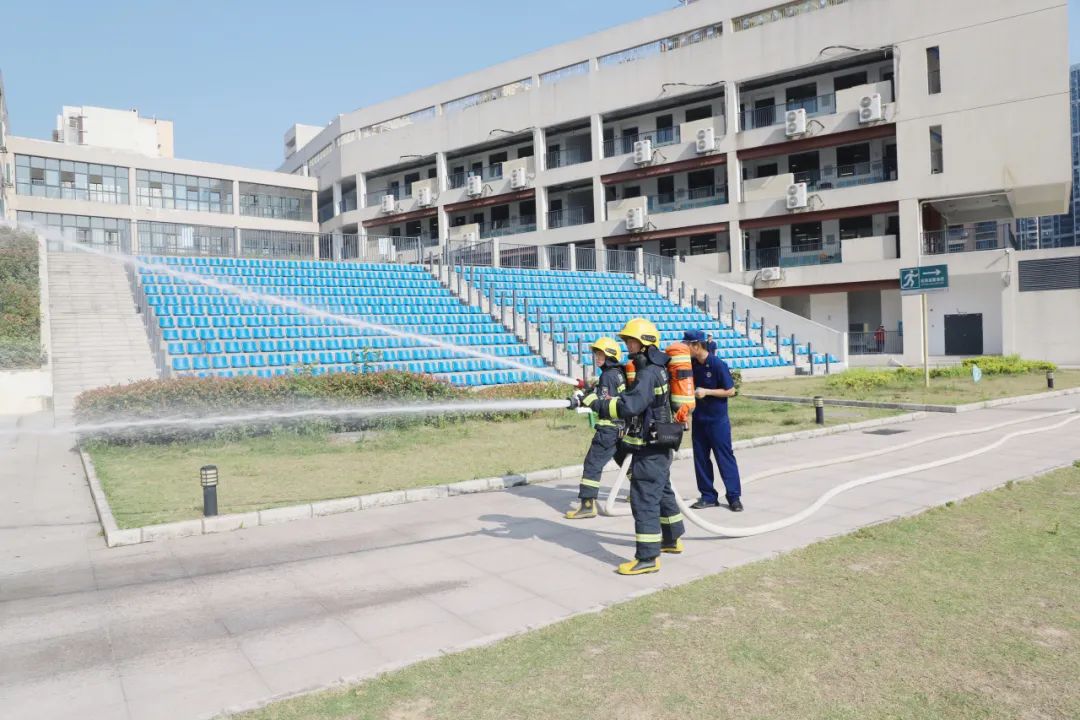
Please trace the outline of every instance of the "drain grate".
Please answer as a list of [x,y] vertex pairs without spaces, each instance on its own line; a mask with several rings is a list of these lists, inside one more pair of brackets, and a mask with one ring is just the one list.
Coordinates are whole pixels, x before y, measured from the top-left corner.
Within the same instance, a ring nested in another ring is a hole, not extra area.
[[864,434],[887,436],[909,432],[909,430],[903,429],[883,428],[875,430],[864,431]]

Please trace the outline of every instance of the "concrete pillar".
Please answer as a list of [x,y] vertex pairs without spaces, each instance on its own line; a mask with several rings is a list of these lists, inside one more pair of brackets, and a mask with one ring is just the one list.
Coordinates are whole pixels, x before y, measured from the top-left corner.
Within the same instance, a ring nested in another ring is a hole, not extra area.
[[729,243],[730,271],[734,273],[746,271],[747,265],[746,259],[744,256],[744,246],[743,235],[738,220],[731,220],[729,223]]
[[139,244],[138,223],[134,220],[129,220],[129,245],[130,249],[129,252],[134,255],[139,254]]
[[640,274],[644,274],[644,249],[639,247],[635,251],[635,275]]
[[922,219],[918,199],[906,199],[899,202],[900,248],[900,257],[907,264],[918,264],[922,251]]
[[538,269],[550,269],[550,258],[548,254],[548,246],[540,244],[536,246],[538,255],[537,260]]
[[365,174],[361,172],[356,174],[357,209],[358,208],[366,207],[367,184]]
[[569,268],[572,272],[577,270],[576,251],[576,244],[572,243],[568,245],[569,259]]
[[500,242],[499,238],[491,238],[492,252],[492,267],[501,267]]
[[592,156],[594,161],[600,160],[604,157],[603,148],[603,117],[599,114],[593,114],[590,118],[590,124],[592,148]]
[[726,136],[733,137],[740,129],[739,96],[738,85],[735,81],[729,81],[725,83],[725,118]]
[[596,238],[594,241],[594,245],[596,257],[596,271],[607,271],[606,256],[606,247],[603,238]]
[[232,193],[233,201],[232,206],[233,210],[232,213],[235,217],[240,215],[240,198],[239,181],[235,180],[232,183]]
[[333,182],[332,189],[332,200],[333,208],[332,217],[337,217],[340,213],[342,198],[342,186],[340,180]]
[[601,181],[600,177],[596,176],[593,180],[592,192],[594,208],[594,222],[602,223],[607,220],[606,213],[605,187]]
[[741,162],[738,160],[737,153],[733,151],[727,154],[726,173],[726,178],[728,193],[728,201],[729,205],[736,205],[742,202],[742,171]]
[[535,169],[538,174],[547,169],[546,164],[546,131],[542,128],[533,128],[533,140]]
[[548,188],[538,185],[535,187],[535,197],[534,201],[536,209],[537,216],[536,220],[537,230],[542,232],[548,230]]
[[436,166],[438,193],[440,194],[446,191],[448,187],[447,157],[445,152],[438,152],[435,157],[436,159]]
[[238,228],[234,228],[234,257],[242,257],[242,244],[241,229],[237,227]]
[[312,191],[311,196],[312,218],[313,223],[318,221],[318,191]]

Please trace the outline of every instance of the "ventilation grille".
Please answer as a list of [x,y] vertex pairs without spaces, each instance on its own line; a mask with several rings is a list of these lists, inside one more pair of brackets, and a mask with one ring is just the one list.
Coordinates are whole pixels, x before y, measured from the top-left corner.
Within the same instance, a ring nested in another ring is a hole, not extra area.
[[1026,292],[1056,290],[1080,289],[1080,256],[1023,261],[1019,262],[1019,291]]

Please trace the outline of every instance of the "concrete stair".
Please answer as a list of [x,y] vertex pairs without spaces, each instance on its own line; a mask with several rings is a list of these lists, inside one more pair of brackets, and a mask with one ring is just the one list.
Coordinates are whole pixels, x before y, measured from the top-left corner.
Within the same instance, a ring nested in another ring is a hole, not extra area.
[[85,253],[50,252],[48,260],[49,299],[51,328],[51,355],[53,364],[54,410],[58,422],[70,418],[76,396],[85,390],[159,376],[142,319],[137,311],[123,265],[114,259]]

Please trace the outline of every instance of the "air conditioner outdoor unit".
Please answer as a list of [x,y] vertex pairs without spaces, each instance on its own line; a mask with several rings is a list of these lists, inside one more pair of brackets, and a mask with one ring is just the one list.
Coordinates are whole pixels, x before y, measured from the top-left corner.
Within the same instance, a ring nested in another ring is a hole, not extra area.
[[482,194],[483,190],[483,185],[482,178],[478,175],[472,175],[467,178],[466,188],[468,196],[478,196]]
[[716,147],[715,132],[713,127],[703,128],[698,130],[696,136],[696,153],[701,154],[714,151]]
[[527,185],[527,178],[526,169],[522,167],[512,169],[510,180],[511,188],[516,189],[525,188]]
[[646,221],[646,215],[645,208],[641,207],[633,207],[628,210],[626,218],[626,225],[628,230],[639,230],[644,229]]
[[806,110],[803,108],[787,111],[785,115],[785,133],[787,137],[793,137],[805,134],[807,130],[807,121]]
[[396,199],[394,195],[388,195],[390,194],[382,196],[381,209],[383,213],[392,213],[396,211]]
[[421,187],[416,194],[417,204],[422,207],[429,207],[432,203],[432,191],[430,187]]
[[807,207],[808,203],[808,196],[807,183],[803,182],[790,184],[787,189],[786,198],[786,206],[788,210],[793,210]]
[[778,281],[782,279],[782,272],[780,267],[766,267],[761,270],[760,274],[762,281]]
[[651,140],[647,139],[634,142],[634,163],[640,165],[652,163],[653,149]]
[[880,94],[875,93],[860,97],[858,109],[860,123],[868,123],[883,120],[883,113],[882,98]]

